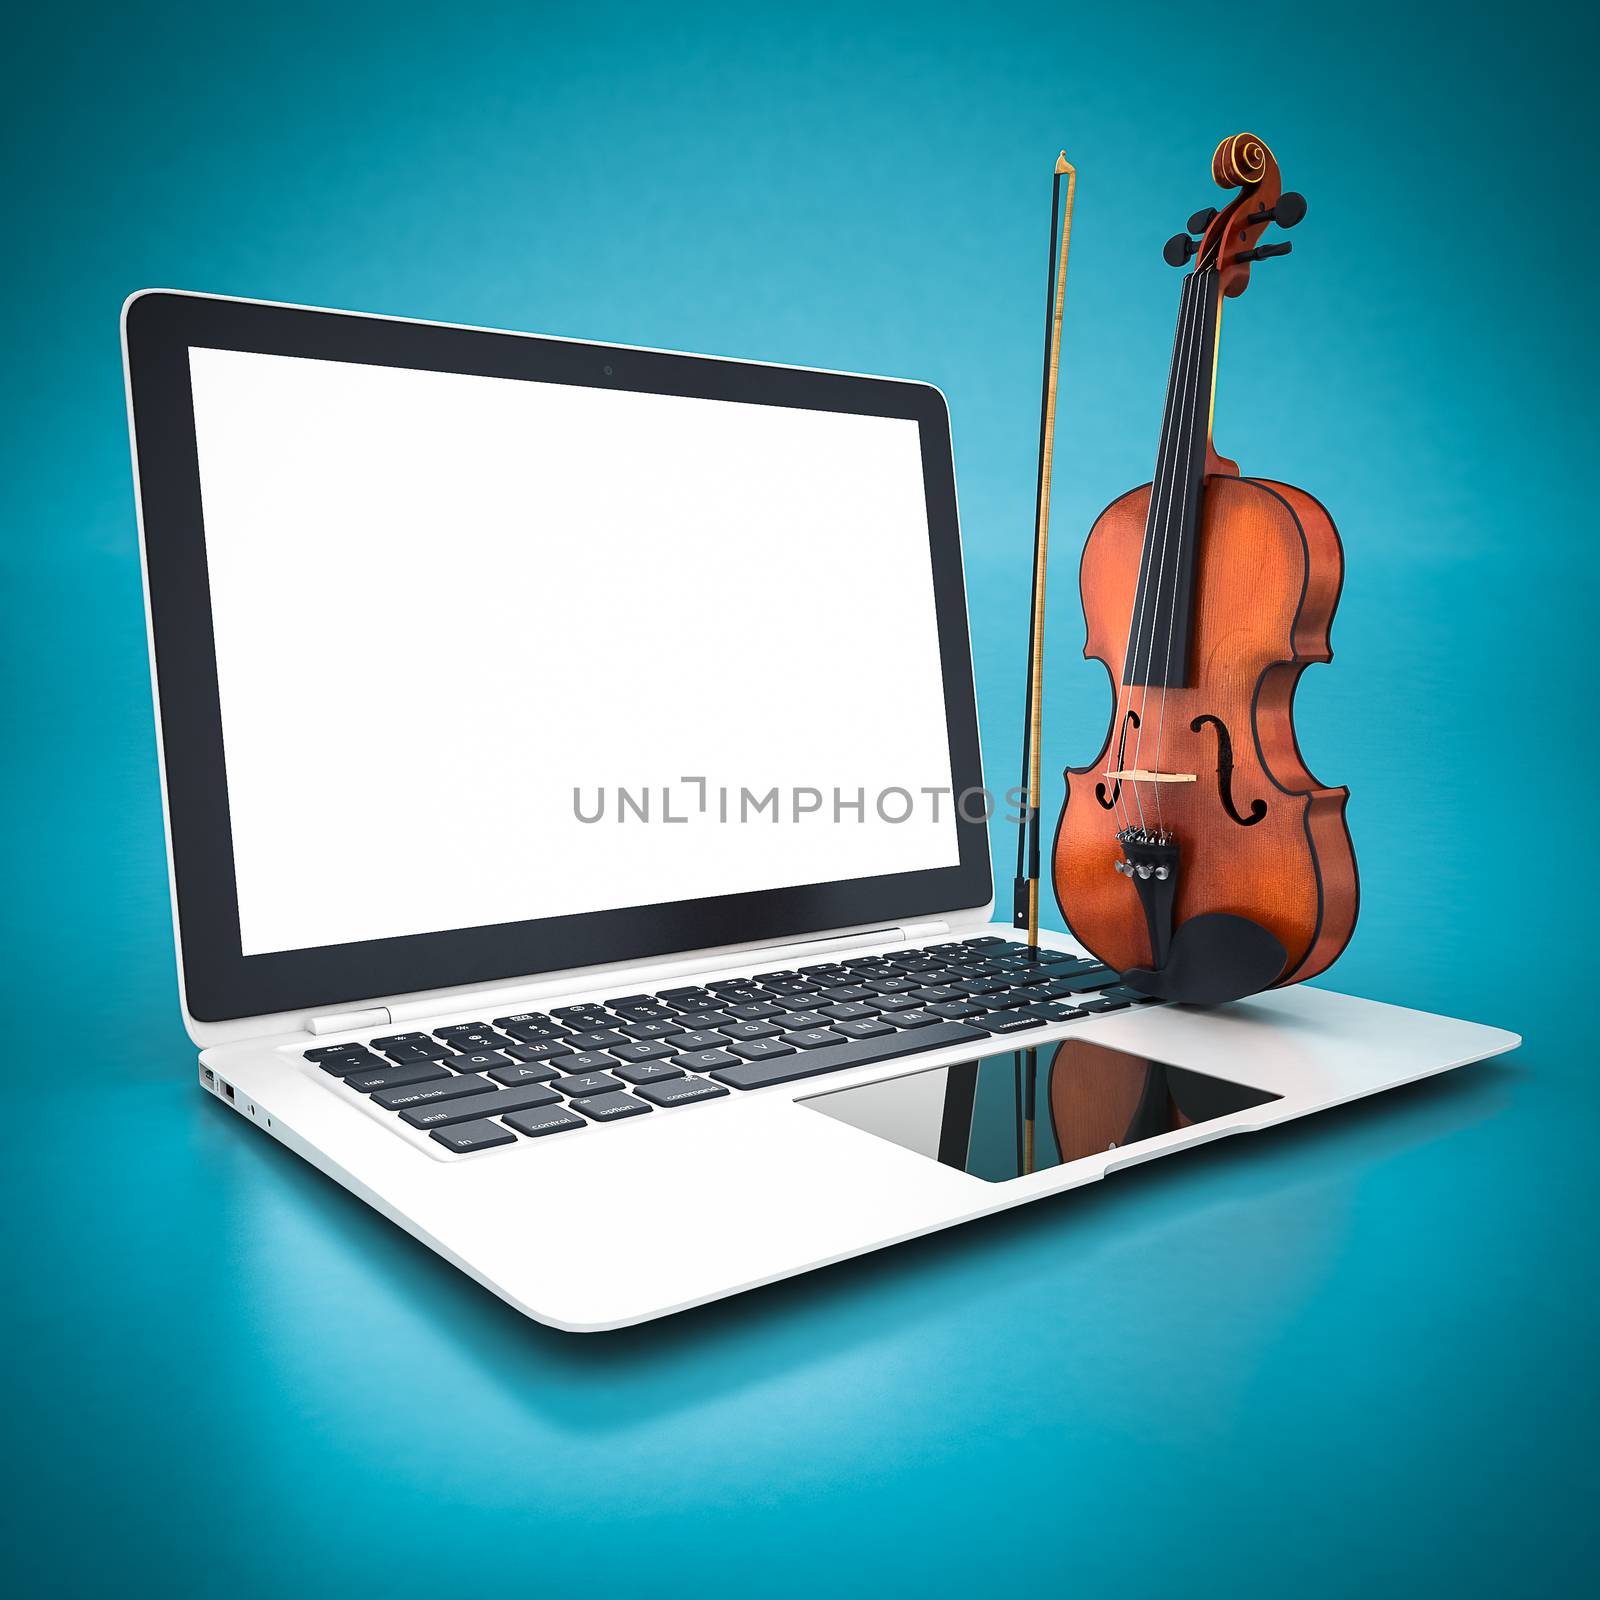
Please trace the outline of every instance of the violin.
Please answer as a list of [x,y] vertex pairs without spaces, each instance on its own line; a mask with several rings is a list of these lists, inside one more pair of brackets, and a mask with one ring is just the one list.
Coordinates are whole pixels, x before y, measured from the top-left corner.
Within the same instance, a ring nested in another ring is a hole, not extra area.
[[1306,214],[1304,198],[1282,190],[1278,162],[1261,139],[1244,132],[1220,143],[1211,162],[1216,184],[1237,193],[1220,209],[1203,209],[1165,247],[1168,264],[1185,268],[1154,479],[1112,501],[1089,530],[1079,571],[1088,657],[1109,673],[1113,707],[1104,744],[1091,763],[1069,768],[1051,862],[1057,900],[1072,935],[1137,990],[1166,999],[1209,1004],[1312,977],[1332,964],[1351,938],[1359,903],[1356,865],[1345,816],[1348,790],[1320,785],[1300,755],[1293,719],[1293,695],[1306,666],[1331,660],[1330,629],[1343,578],[1342,548],[1332,518],[1310,492],[1270,478],[1244,475],[1212,445],[1213,402],[1221,304],[1245,293],[1255,263],[1290,252],[1290,242],[1262,240],[1268,226],[1293,227]]

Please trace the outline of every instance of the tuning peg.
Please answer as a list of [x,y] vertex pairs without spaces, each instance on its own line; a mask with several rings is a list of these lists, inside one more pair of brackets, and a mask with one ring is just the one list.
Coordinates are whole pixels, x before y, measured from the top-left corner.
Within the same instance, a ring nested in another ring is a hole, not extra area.
[[1217,208],[1213,207],[1208,207],[1193,214],[1188,220],[1187,227],[1189,233],[1197,235],[1203,234],[1218,215]]
[[1304,196],[1297,192],[1289,191],[1282,194],[1274,208],[1262,207],[1245,219],[1247,227],[1274,221],[1281,227],[1287,229],[1294,227],[1303,219],[1307,211],[1307,203]]
[[1246,263],[1289,254],[1293,249],[1292,241],[1283,241],[1275,243],[1261,245],[1252,249],[1235,253],[1231,260],[1236,263]]
[[1185,233],[1178,233],[1171,237],[1163,248],[1163,258],[1171,267],[1182,267],[1199,248],[1198,242]]

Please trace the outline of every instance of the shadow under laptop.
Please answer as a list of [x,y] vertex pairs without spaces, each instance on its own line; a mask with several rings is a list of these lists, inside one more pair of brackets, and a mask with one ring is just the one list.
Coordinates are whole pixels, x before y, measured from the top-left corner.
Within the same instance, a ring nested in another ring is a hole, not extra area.
[[[1024,1335],[1042,1259],[1077,1254],[1079,1268],[1090,1271],[1109,1253],[1137,1257],[1154,1231],[1221,1208],[1231,1231],[1293,1211],[1334,1227],[1349,1175],[1468,1129],[1503,1111],[1519,1075],[1518,1057],[1508,1055],[1249,1136],[1225,1139],[1130,1169],[1102,1182],[633,1328],[593,1335],[558,1333],[521,1315],[282,1147],[266,1140],[239,1140],[240,1161],[268,1168],[283,1205],[257,1215],[257,1252],[236,1257],[241,1274],[276,1279],[294,1310],[297,1340],[306,1338],[307,1292],[301,1283],[314,1257],[342,1281],[328,1314],[341,1318],[341,1335],[363,1340],[373,1360],[391,1360],[394,1381],[413,1381],[407,1361],[464,1361],[503,1403],[550,1427],[586,1435],[621,1430],[728,1399],[880,1344],[905,1350],[957,1317],[963,1340],[988,1317],[996,1339]],[[1294,1241],[1302,1270],[1316,1275],[1338,1250],[1334,1242],[1319,1256],[1314,1233]],[[1101,1323],[1115,1310],[1087,1303],[1080,1314]],[[363,1332],[350,1328],[351,1317],[372,1324]],[[418,1341],[433,1353],[411,1354]]]

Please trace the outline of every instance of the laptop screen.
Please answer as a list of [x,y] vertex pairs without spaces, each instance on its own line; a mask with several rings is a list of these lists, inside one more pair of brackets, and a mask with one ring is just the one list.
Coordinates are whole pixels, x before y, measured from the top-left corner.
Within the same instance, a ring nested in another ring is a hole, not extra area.
[[927,385],[154,290],[128,303],[125,340],[186,1005],[201,1022],[326,1008],[434,989],[935,916],[987,903],[991,887],[947,413],[942,396]]
[[189,356],[243,955],[954,866],[958,857],[918,429],[915,420],[201,348]]

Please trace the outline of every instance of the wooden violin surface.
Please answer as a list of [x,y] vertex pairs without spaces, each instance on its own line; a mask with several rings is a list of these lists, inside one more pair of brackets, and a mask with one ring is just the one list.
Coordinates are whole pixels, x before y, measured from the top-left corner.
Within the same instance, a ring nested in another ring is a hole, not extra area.
[[[1329,630],[1342,579],[1342,554],[1334,524],[1314,498],[1285,484],[1218,476],[1206,480],[1200,518],[1191,648],[1192,682],[1183,687],[1142,686],[1118,697],[1122,715],[1093,761],[1067,770],[1068,791],[1054,843],[1054,882],[1068,927],[1093,953],[1121,971],[1150,959],[1144,919],[1125,879],[1112,869],[1121,852],[1116,835],[1124,820],[1160,825],[1184,842],[1184,868],[1176,890],[1176,922],[1213,910],[1243,915],[1273,931],[1290,955],[1279,982],[1298,981],[1324,969],[1347,943],[1358,911],[1358,880],[1344,815],[1348,790],[1319,785],[1300,755],[1292,718],[1294,689],[1306,665],[1330,660]],[[1124,677],[1131,615],[1148,518],[1148,484],[1115,501],[1096,521],[1085,548],[1080,575],[1088,637],[1084,655],[1105,663],[1114,690]],[[1159,785],[1105,779],[1122,768],[1137,748],[1145,771],[1159,745],[1161,770],[1195,780]]]

